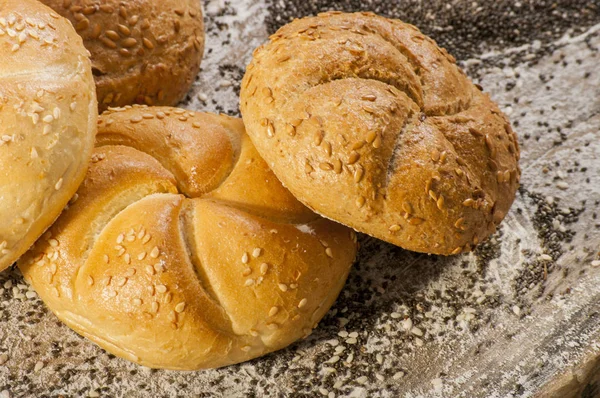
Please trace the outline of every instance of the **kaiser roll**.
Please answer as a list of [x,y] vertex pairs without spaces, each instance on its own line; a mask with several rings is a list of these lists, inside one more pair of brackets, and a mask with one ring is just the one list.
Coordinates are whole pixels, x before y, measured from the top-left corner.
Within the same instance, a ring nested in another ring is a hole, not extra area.
[[198,73],[204,49],[204,29],[200,0],[40,0],[71,21],[79,34],[83,37],[85,45],[91,53],[100,110],[105,110],[110,106],[114,107],[137,103],[151,105],[176,105],[186,95]]
[[7,268],[32,245],[59,215],[84,178],[94,144],[97,116],[97,104],[88,53],[69,22],[36,0],[1,0],[0,8],[0,270]]
[[70,206],[51,229],[19,263],[22,272],[51,310],[69,326],[113,354],[149,367],[187,370],[217,367],[248,360],[286,346],[310,332],[334,302],[344,283],[356,253],[356,237],[352,230],[319,217],[303,206],[283,187],[260,157],[245,133],[241,120],[232,118],[169,108],[134,108],[106,113],[101,117],[97,145],[87,177]]
[[494,231],[509,210],[519,183],[519,147],[509,122],[487,95],[471,82],[456,65],[454,58],[413,26],[367,13],[328,13],[295,21],[282,28],[264,45],[256,50],[243,81],[241,95],[241,110],[250,136],[259,152],[285,186],[301,201],[318,213],[365,233],[414,251],[447,255],[467,251]]

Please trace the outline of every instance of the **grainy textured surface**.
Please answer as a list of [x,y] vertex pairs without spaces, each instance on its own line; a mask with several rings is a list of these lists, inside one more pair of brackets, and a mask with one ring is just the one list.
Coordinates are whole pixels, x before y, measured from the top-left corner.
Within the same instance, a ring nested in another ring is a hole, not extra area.
[[[522,21],[520,39],[486,44],[484,38],[466,35],[461,43],[447,44],[450,51],[466,48],[458,57],[468,74],[483,85],[511,118],[521,140],[523,177],[517,200],[500,231],[475,253],[448,259],[410,253],[364,236],[358,262],[337,304],[310,338],[290,348],[240,366],[200,373],[155,372],[112,358],[59,323],[29,291],[16,271],[1,274],[0,333],[0,390],[7,396],[195,396],[212,397],[251,396],[466,397],[598,396],[598,388],[591,383],[600,355],[600,264],[598,260],[600,221],[595,218],[600,206],[600,73],[597,68],[600,39],[597,11],[581,16],[562,17],[567,3],[578,9],[599,4],[588,1],[558,2],[558,14],[548,5],[532,12],[525,8],[507,21]],[[237,113],[236,91],[253,48],[265,40],[268,31],[263,19],[277,20],[260,1],[241,0],[231,4],[215,0],[206,4],[208,49],[199,79],[186,103],[189,108]],[[427,29],[435,24],[428,18],[416,19],[407,6],[401,13],[386,1],[342,1],[346,9],[377,7],[389,14],[407,16],[440,43],[451,43],[452,31]],[[270,10],[304,14],[331,7],[332,1],[275,1]],[[506,29],[493,26],[505,2],[481,2],[478,23],[491,29]],[[437,1],[422,1],[422,11],[435,17],[442,14]],[[473,20],[467,1],[458,1],[455,5],[463,20]],[[546,21],[542,28],[523,29],[539,22]],[[571,39],[561,39],[572,27]]]

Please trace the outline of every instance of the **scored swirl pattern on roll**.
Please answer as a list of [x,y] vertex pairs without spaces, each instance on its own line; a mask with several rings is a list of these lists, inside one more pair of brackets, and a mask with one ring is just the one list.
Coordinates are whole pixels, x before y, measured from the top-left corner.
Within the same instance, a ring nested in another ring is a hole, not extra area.
[[242,83],[241,108],[248,132],[259,151],[286,187],[305,204],[317,212],[358,230],[412,250],[440,254],[454,254],[469,250],[493,232],[512,204],[520,178],[518,143],[508,121],[488,96],[472,83],[456,65],[454,58],[411,25],[365,13],[350,14],[329,13],[294,21],[279,30],[268,43],[256,50]]
[[356,252],[356,236],[346,228],[320,218],[298,202],[281,185],[255,150],[238,119],[167,108],[134,107],[105,113],[100,119],[97,146],[87,178],[69,207],[45,236],[20,263],[23,273],[50,308],[69,326],[111,352],[147,366],[176,369],[193,369],[221,366],[250,359],[283,347],[309,333],[333,303],[344,283]]

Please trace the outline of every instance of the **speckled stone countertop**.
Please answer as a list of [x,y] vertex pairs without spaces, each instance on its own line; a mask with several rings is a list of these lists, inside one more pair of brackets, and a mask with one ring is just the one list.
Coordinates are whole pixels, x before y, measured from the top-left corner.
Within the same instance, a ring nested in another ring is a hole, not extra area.
[[358,260],[337,303],[310,337],[287,349],[242,365],[202,372],[152,371],[113,357],[65,327],[45,307],[14,268],[0,275],[0,397],[318,397],[591,397],[600,396],[600,389],[595,382],[600,373],[600,200],[600,4],[598,0],[449,1],[429,0],[212,0],[206,2],[207,50],[199,78],[183,106],[190,109],[238,114],[239,84],[252,50],[289,19],[331,9],[351,11],[368,10],[414,23],[457,57],[465,71],[491,95],[511,119],[522,146],[522,185],[513,208],[497,234],[473,253],[447,258],[411,253],[363,235]]

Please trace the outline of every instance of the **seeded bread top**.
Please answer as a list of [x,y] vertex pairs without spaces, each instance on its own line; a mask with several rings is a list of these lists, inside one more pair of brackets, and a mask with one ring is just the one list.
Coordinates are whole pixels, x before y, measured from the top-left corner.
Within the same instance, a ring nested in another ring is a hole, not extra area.
[[368,234],[414,251],[447,255],[467,251],[491,234],[507,213],[514,199],[520,176],[518,143],[508,121],[495,104],[463,74],[451,56],[413,26],[367,13],[326,13],[319,16],[297,20],[282,28],[256,51],[242,83],[241,109],[250,137],[283,184],[300,200],[318,213]]
[[0,271],[12,265],[54,221],[77,189],[84,177],[94,143],[97,117],[97,105],[90,61],[82,41],[68,21],[35,0],[4,0],[0,5]]
[[130,1],[104,0],[85,1],[81,0],[41,0],[70,21],[83,38],[85,45],[92,55],[93,70],[96,81],[100,112],[111,106],[121,106],[137,103],[151,105],[175,105],[184,98],[199,71],[200,64],[204,49],[204,27],[199,0],[134,0]]
[[45,236],[19,263],[21,270],[50,309],[66,324],[114,354],[150,367],[189,370],[222,366],[251,359],[284,347],[311,332],[336,299],[345,281],[356,253],[356,236],[353,231],[318,216],[301,204],[283,187],[260,157],[245,133],[240,119],[162,107],[135,107],[104,113],[100,120],[97,145],[88,174],[75,199]]

